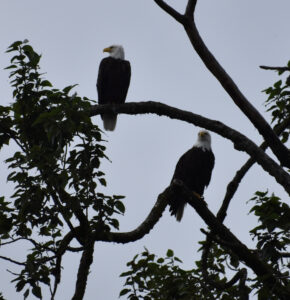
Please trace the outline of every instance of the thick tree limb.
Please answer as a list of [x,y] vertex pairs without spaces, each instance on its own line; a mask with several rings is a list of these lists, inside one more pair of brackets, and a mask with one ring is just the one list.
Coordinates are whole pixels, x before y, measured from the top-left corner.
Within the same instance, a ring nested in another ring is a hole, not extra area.
[[[247,99],[239,89],[232,79],[218,62],[216,59],[206,46],[198,32],[194,20],[194,16],[189,16],[189,13],[194,12],[195,4],[196,1],[189,1],[186,10],[186,15],[182,16],[186,18],[186,22],[183,22],[183,18],[179,16],[182,21],[178,21],[184,25],[184,28],[193,47],[207,68],[217,79],[234,102],[258,130],[270,147],[283,166],[290,168],[290,151],[281,142],[270,126],[258,111]],[[158,5],[170,15],[176,19],[173,8],[161,1],[154,0]],[[158,1],[162,3],[163,7],[158,3]]]
[[184,121],[191,124],[205,128],[216,133],[233,142],[234,146],[237,150],[243,151],[247,153],[256,160],[259,165],[267,172],[276,179],[277,182],[282,185],[290,196],[290,176],[272,159],[262,150],[249,139],[237,131],[218,121],[212,120],[193,113],[175,108],[158,102],[148,101],[149,102],[129,103],[114,105],[96,105],[91,107],[91,116],[103,113],[123,113],[133,115],[151,113],[161,116],[166,116],[170,118]]
[[83,251],[79,267],[77,276],[77,280],[75,289],[75,293],[73,297],[72,296],[72,300],[82,300],[85,292],[90,267],[93,261],[94,245],[94,240],[90,237],[89,237],[86,242],[84,246],[84,251]]
[[121,243],[126,243],[133,242],[140,239],[145,235],[149,233],[150,231],[160,219],[167,205],[167,198],[163,194],[168,193],[169,187],[163,193],[159,195],[155,204],[149,214],[146,218],[136,229],[129,232],[115,232],[105,233],[95,232],[94,239],[98,241],[103,241]]
[[188,2],[186,8],[185,13],[184,15],[188,18],[192,19],[193,17],[193,16],[197,2],[197,0],[188,0]]

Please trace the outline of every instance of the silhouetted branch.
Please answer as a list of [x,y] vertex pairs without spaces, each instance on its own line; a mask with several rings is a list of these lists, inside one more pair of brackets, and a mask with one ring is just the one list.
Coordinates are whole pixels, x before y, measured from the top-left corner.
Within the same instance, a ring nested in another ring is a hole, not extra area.
[[218,121],[212,120],[193,113],[175,108],[158,102],[148,101],[149,102],[129,103],[114,105],[96,105],[91,107],[91,116],[103,113],[117,113],[121,114],[123,113],[132,115],[152,113],[161,116],[166,116],[170,118],[184,121],[191,124],[205,128],[216,133],[233,142],[235,149],[246,152],[257,161],[259,165],[272,176],[275,177],[276,181],[282,185],[290,196],[290,176],[271,158],[262,150],[248,138],[237,131]]
[[260,66],[261,69],[270,70],[281,71],[285,72],[283,71],[290,71],[290,68],[288,67],[279,67],[263,66],[264,65]]
[[148,234],[150,231],[160,219],[167,205],[167,198],[164,196],[168,194],[169,188],[167,188],[164,192],[159,195],[155,204],[149,214],[146,218],[136,229],[129,232],[116,232],[102,233],[96,232],[94,235],[94,239],[99,241],[103,241],[121,243],[127,243],[135,241],[140,239],[144,237],[144,235]]
[[0,259],[2,259],[10,262],[15,264],[25,266],[26,264],[22,262],[19,262],[17,261],[4,256],[0,256]]
[[185,19],[183,15],[178,12],[162,0],[154,0],[155,3],[162,9],[171,16],[177,21],[182,24],[184,24]]
[[[228,184],[227,189],[222,205],[219,210],[217,214],[218,219],[222,222],[223,222],[226,216],[226,213],[229,206],[230,202],[238,188],[239,185],[241,181],[248,171],[256,162],[253,158],[251,158],[240,168],[242,169],[238,170],[236,174],[230,183]],[[290,122],[290,120],[287,120],[282,123],[278,125],[274,128],[275,133],[279,136],[289,126]],[[260,147],[264,152],[267,148],[269,146],[265,142],[260,145]]]
[[[233,180],[229,183],[227,187],[227,191],[222,204],[217,214],[217,218],[222,224],[225,218],[227,210],[229,206],[230,202],[234,195],[242,179],[248,171],[256,161],[251,157],[237,172]],[[208,277],[207,270],[207,263],[209,251],[212,244],[212,240],[215,240],[214,235],[206,232],[202,230],[203,233],[208,234],[203,248],[202,258],[203,272],[204,277]],[[290,120],[288,120],[275,127],[274,131],[279,135],[289,126]],[[260,145],[260,148],[265,151],[268,145],[265,142]],[[242,297],[246,297],[245,295]]]
[[85,243],[84,247],[84,251],[83,251],[80,263],[77,276],[77,280],[75,289],[75,293],[73,297],[72,296],[72,300],[82,300],[85,292],[90,267],[93,261],[94,245],[94,240],[90,237],[89,236]]
[[[259,112],[248,100],[239,89],[233,80],[227,73],[209,50],[203,41],[198,31],[194,21],[194,17],[190,18],[186,15],[186,22],[178,21],[183,24],[184,28],[193,47],[207,68],[217,79],[234,102],[252,123],[263,137],[283,166],[290,168],[290,151],[281,142],[270,126]],[[194,12],[195,4],[196,1],[189,1],[186,11]],[[168,14],[176,18],[172,11],[167,8],[167,10],[162,7]],[[160,6],[159,2],[166,4],[162,1],[153,0]],[[178,18],[182,20],[182,17]]]
[[290,258],[290,253],[284,252],[285,253],[281,252],[279,254],[281,257]]
[[188,0],[188,1],[185,12],[185,16],[189,17],[187,18],[192,18],[194,13],[197,2],[197,0]]

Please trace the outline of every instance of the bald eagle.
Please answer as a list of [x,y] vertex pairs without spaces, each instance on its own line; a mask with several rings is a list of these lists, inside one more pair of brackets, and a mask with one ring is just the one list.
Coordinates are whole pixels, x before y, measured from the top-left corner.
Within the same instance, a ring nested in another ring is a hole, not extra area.
[[[214,166],[215,158],[213,153],[211,149],[211,137],[208,132],[203,130],[198,133],[198,137],[197,141],[192,148],[182,155],[177,164],[175,170],[171,183],[176,179],[181,181],[192,191],[202,197],[205,187],[207,187],[210,181],[212,172]],[[184,208],[187,203],[176,195],[171,199],[170,206],[171,215],[175,215],[178,222],[182,219]]]
[[[125,56],[123,47],[119,45],[114,45],[104,49],[103,52],[109,52],[109,57],[104,58],[101,62],[99,68],[97,83],[98,99],[98,104],[117,104],[124,103],[126,98],[130,82],[131,74],[131,67],[129,61],[125,60]],[[117,114],[113,113],[108,114],[102,114],[101,116],[103,120],[104,129],[112,132],[115,128],[117,120]]]

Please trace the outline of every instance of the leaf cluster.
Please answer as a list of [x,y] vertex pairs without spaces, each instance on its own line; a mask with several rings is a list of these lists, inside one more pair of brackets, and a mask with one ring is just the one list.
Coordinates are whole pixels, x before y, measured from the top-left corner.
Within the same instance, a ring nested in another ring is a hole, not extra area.
[[[272,86],[263,91],[269,96],[265,103],[266,107],[268,107],[267,111],[270,111],[272,115],[272,123],[276,126],[284,122],[289,122],[290,118],[290,74],[285,81],[279,80]],[[289,137],[289,127],[282,133],[282,142],[286,142]],[[285,72],[290,72],[285,70],[290,69],[290,61],[289,61],[286,68],[278,70],[278,74],[281,75]]]
[[[179,258],[175,256],[173,250],[169,249],[164,258],[151,253],[145,247],[145,251],[140,254],[135,256],[131,261],[127,263],[128,270],[119,276],[126,277],[125,288],[120,292],[120,296],[126,296],[129,300],[142,299],[155,299],[159,300],[172,299],[188,300],[209,299],[221,299],[226,300],[235,299],[239,299],[236,286],[230,286],[224,289],[220,289],[216,287],[211,286],[209,282],[209,278],[204,278],[202,270],[202,261],[196,261],[196,268],[189,270],[182,269],[180,265],[182,262]],[[211,249],[211,260],[216,262],[211,263],[210,280],[214,280],[221,285],[226,282],[226,277],[220,278],[225,272],[224,267],[222,263],[226,261],[225,252],[217,245]]]
[[[283,280],[289,278],[290,256],[289,250],[290,250],[290,207],[278,197],[273,194],[269,195],[267,191],[263,192],[258,191],[250,201],[255,203],[250,212],[255,214],[258,217],[259,225],[250,231],[253,239],[257,241],[256,247],[258,254],[263,260],[272,265],[279,275],[281,280],[285,284],[285,288],[290,290],[290,286],[288,282]],[[254,287],[258,289],[258,296],[262,299],[266,296],[272,299],[277,299],[267,287],[261,284],[261,278],[257,277]]]

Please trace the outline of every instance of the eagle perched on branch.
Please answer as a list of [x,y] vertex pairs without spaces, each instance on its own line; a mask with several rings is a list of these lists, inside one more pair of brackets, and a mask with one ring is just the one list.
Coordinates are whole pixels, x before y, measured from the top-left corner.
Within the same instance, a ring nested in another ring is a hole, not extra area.
[[[109,57],[104,58],[101,62],[99,68],[97,83],[98,99],[98,104],[120,104],[125,102],[130,82],[131,74],[131,69],[130,62],[125,59],[125,55],[123,47],[119,45],[113,45],[106,48],[102,52],[109,52]],[[117,120],[117,114],[113,113],[108,114],[102,114],[101,116],[103,120],[104,129],[112,132],[115,128]]]
[[[203,195],[204,190],[209,184],[211,177],[212,171],[214,166],[215,158],[211,148],[211,137],[209,132],[203,130],[198,133],[198,137],[197,141],[192,148],[182,155],[177,164],[175,170],[171,183],[175,180],[179,180],[183,182],[188,188],[200,197]],[[184,200],[180,198],[176,194],[171,201],[170,206],[171,215],[175,215],[178,222],[182,219],[184,208],[186,204]]]

